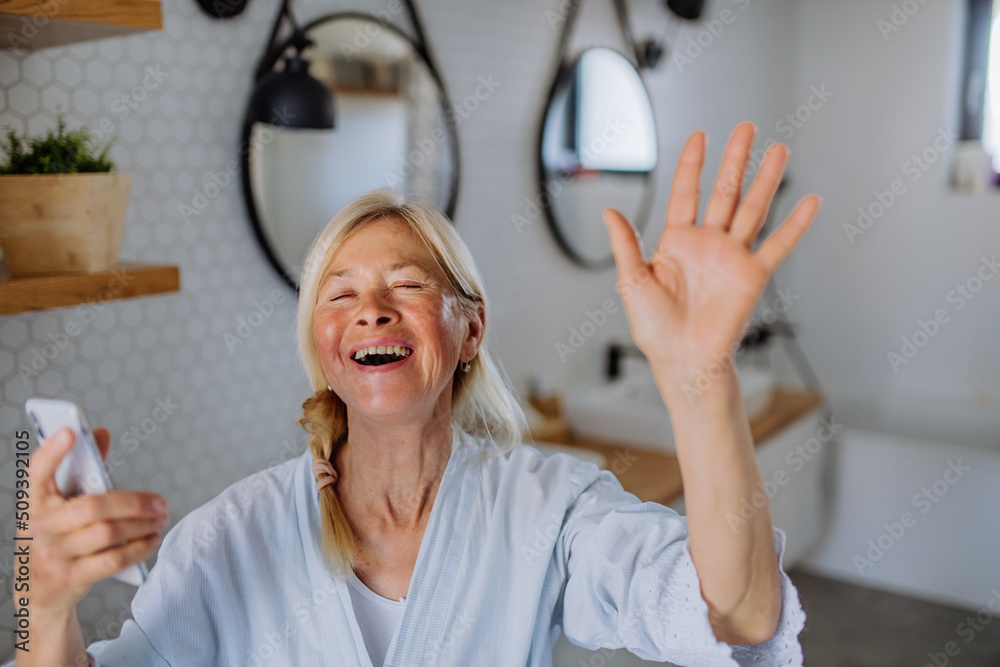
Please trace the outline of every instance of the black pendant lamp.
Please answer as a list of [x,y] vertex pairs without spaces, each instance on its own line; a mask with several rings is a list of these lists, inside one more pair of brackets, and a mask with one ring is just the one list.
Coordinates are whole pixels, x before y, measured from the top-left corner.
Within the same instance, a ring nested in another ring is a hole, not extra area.
[[691,20],[696,20],[701,17],[703,10],[704,0],[667,0],[667,5],[670,10],[678,16],[684,19]]
[[[265,51],[255,74],[256,85],[250,101],[247,120],[250,124],[260,122],[280,127],[319,129],[333,129],[335,125],[334,101],[332,93],[325,85],[309,74],[309,63],[301,53],[313,43],[296,23],[290,11],[290,0],[283,0]],[[293,34],[287,42],[276,44],[276,36],[285,17],[292,26]],[[284,57],[283,68],[279,71],[273,70],[277,60]],[[293,47],[295,51],[291,55],[283,56],[288,47]]]
[[212,18],[222,20],[231,19],[241,14],[244,10],[248,0],[197,0],[198,4],[205,13]]

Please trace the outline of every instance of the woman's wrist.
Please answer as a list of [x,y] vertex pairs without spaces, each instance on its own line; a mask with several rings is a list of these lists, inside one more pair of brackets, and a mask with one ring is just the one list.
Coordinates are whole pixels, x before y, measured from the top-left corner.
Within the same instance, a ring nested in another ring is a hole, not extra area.
[[706,410],[727,409],[732,406],[734,400],[739,400],[740,394],[738,378],[731,364],[727,365],[689,366],[681,367],[677,365],[665,366],[653,363],[652,367],[654,378],[669,412],[673,415],[690,411],[702,412]]
[[78,666],[85,666],[91,664],[90,657],[87,653],[75,606],[69,609],[32,609],[31,614],[32,647],[30,652],[24,654],[25,660],[16,664],[33,665],[50,665],[54,664]]
[[48,609],[44,608],[32,609],[31,614],[35,620],[47,627],[63,627],[67,625],[76,618],[76,609],[74,607],[66,609],[58,608]]

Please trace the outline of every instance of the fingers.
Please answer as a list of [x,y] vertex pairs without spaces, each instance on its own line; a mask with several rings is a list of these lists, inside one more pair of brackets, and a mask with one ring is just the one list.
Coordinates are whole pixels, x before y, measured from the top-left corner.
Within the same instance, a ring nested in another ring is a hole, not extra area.
[[764,158],[759,171],[746,197],[738,208],[730,226],[730,233],[749,249],[766,218],[774,196],[780,184],[788,158],[788,149],[782,144],[775,144],[769,148]]
[[700,197],[700,180],[705,150],[705,133],[699,130],[689,137],[681,153],[673,180],[669,197],[665,223],[667,227],[674,225],[695,225]]
[[604,209],[603,216],[609,231],[612,252],[617,266],[620,287],[629,275],[634,275],[639,268],[646,265],[643,257],[640,239],[635,229],[623,215],[613,208]]
[[147,518],[139,519],[113,520],[96,522],[78,530],[66,534],[61,541],[62,554],[68,558],[87,556],[109,549],[124,545],[133,540],[153,536],[167,524],[167,517],[156,519]]
[[109,431],[103,427],[98,427],[93,430],[94,439],[102,459],[106,461],[110,449],[111,437]]
[[707,206],[703,226],[727,230],[741,195],[743,178],[750,154],[755,132],[754,124],[743,121],[733,132],[727,146],[712,194]]
[[110,491],[105,493],[81,495],[65,501],[62,506],[47,513],[35,520],[35,529],[50,534],[64,534],[97,522],[120,519],[153,519],[166,515],[167,511],[157,509],[153,503],[157,500],[165,500],[157,494],[137,491]]
[[152,535],[134,540],[123,546],[117,547],[95,554],[75,559],[70,562],[70,580],[77,581],[95,582],[113,575],[129,566],[143,561],[150,556],[161,541],[159,535]]
[[41,444],[29,458],[29,479],[37,500],[42,507],[62,502],[63,498],[55,480],[55,472],[62,460],[72,447],[74,435],[70,428],[62,428],[45,440]]
[[764,242],[754,255],[771,274],[796,245],[817,214],[822,200],[817,195],[809,195],[801,200],[789,216],[775,232]]

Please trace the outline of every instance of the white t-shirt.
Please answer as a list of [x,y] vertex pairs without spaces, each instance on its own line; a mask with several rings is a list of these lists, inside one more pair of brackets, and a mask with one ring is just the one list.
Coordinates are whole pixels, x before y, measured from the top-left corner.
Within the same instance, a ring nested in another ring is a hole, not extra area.
[[365,645],[374,667],[382,667],[391,641],[402,617],[406,602],[402,597],[396,601],[380,596],[366,586],[351,569],[348,578],[350,595],[355,613]]

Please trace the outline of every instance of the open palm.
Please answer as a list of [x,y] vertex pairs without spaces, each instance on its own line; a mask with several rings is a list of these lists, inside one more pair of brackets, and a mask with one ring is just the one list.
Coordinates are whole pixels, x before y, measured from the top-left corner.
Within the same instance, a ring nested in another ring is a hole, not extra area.
[[680,378],[691,379],[709,365],[727,359],[739,341],[755,305],[775,269],[793,249],[819,211],[820,198],[812,194],[802,199],[784,222],[755,252],[751,250],[779,185],[788,156],[787,147],[778,143],[768,150],[751,188],[741,202],[741,187],[755,133],[754,125],[746,121],[733,130],[701,226],[696,225],[700,194],[700,179],[705,150],[704,132],[692,133],[682,151],[670,192],[664,229],[649,261],[644,260],[639,235],[622,214],[612,208],[604,211],[618,272],[618,281],[634,341],[650,361]]

